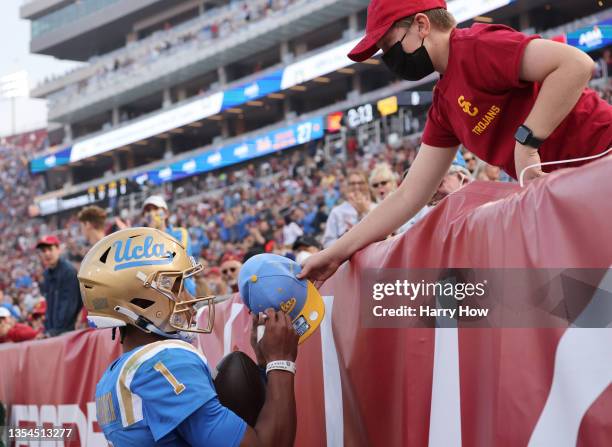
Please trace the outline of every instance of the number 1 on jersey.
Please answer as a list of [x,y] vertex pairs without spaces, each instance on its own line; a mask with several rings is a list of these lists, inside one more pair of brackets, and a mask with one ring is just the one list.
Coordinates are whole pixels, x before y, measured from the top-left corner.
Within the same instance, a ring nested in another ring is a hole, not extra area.
[[177,380],[177,379],[160,360],[154,365],[154,369],[162,374],[166,380],[170,383],[173,388],[175,393],[178,395],[186,389],[185,385]]

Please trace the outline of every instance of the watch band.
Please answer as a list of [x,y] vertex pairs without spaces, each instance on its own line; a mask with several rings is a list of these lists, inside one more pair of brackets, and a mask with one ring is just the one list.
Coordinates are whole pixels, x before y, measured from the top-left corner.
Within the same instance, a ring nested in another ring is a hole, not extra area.
[[280,370],[289,372],[295,375],[296,371],[296,366],[294,362],[285,360],[279,360],[273,361],[268,363],[266,367],[266,374],[273,370]]
[[539,139],[532,135],[528,140],[526,143],[526,145],[536,149],[539,149],[542,144],[543,144],[544,140]]
[[545,141],[534,136],[532,130],[524,124],[517,129],[515,136],[516,141],[523,145],[538,149]]

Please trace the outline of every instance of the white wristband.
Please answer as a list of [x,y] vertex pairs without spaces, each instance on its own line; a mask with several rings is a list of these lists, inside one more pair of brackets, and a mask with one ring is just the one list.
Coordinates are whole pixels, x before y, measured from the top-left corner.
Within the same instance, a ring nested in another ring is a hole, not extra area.
[[289,372],[295,375],[296,371],[296,367],[295,363],[291,361],[282,360],[273,361],[268,363],[266,367],[266,374],[273,370],[280,370]]

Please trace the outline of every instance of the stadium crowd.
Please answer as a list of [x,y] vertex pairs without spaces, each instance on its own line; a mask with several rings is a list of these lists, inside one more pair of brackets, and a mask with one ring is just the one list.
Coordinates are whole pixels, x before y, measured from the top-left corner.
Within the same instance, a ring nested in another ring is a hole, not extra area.
[[[322,151],[294,151],[290,154],[271,157],[258,164],[250,164],[242,169],[187,179],[170,189],[167,185],[160,193],[171,203],[167,226],[187,228],[192,253],[207,268],[196,280],[198,294],[225,294],[235,292],[238,273],[243,262],[255,253],[274,252],[301,260],[330,243],[353,225],[378,201],[395,188],[416,154],[418,138],[404,140],[404,148],[381,146],[378,151],[348,153],[349,160],[325,160]],[[62,221],[29,217],[34,197],[43,192],[43,177],[28,174],[28,158],[44,147],[39,133],[18,142],[2,140],[0,165],[3,169],[0,178],[0,230],[4,236],[0,241],[0,305],[11,313],[6,317],[0,310],[0,341],[9,341],[7,326],[22,323],[37,328],[30,338],[62,333],[40,325],[41,309],[51,312],[45,301],[45,247],[55,245],[46,238],[56,237],[63,256],[76,267],[94,241],[82,226],[92,213],[75,213]],[[98,217],[102,216],[101,235],[128,225],[146,225],[144,214],[137,213],[128,220],[106,216],[106,211],[99,208]],[[340,232],[325,227],[330,213],[342,219]],[[477,170],[476,160],[466,152],[466,177]],[[489,180],[499,180],[499,170],[491,169]],[[81,314],[76,321],[77,329],[86,326]],[[345,207],[345,212],[335,213],[333,209]],[[370,179],[364,174],[372,171]],[[18,335],[13,341],[22,340]]]
[[[168,230],[186,228],[191,254],[207,268],[195,279],[198,295],[223,295],[237,291],[237,279],[241,264],[252,255],[263,252],[274,252],[302,261],[311,254],[330,244],[359,221],[363,216],[397,187],[414,159],[421,137],[417,133],[394,144],[359,146],[349,137],[343,153],[327,158],[319,145],[307,149],[287,151],[235,169],[228,168],[203,176],[191,177],[161,188],[147,190],[146,195],[161,195],[162,205],[167,208],[166,223]],[[96,207],[67,216],[44,219],[35,216],[34,198],[44,192],[44,177],[29,174],[28,160],[45,149],[46,132],[40,131],[0,140],[0,235],[0,328],[0,342],[22,340],[59,334],[65,331],[86,326],[84,315],[80,312],[73,324],[64,322],[55,328],[45,327],[54,311],[54,320],[62,319],[44,297],[50,282],[49,263],[45,263],[45,247],[54,246],[53,238],[58,238],[57,246],[63,258],[72,264],[71,269],[62,263],[66,275],[74,275],[89,247],[105,234],[127,226],[148,225],[144,209],[129,215],[126,210],[113,209],[108,216],[106,210]],[[483,163],[463,147],[460,154],[429,204],[413,219],[397,231],[405,231],[422,217],[444,197],[471,181],[509,181],[508,177],[498,168]],[[600,90],[602,97],[610,99],[612,88],[608,85]],[[71,316],[77,307],[71,306]]]

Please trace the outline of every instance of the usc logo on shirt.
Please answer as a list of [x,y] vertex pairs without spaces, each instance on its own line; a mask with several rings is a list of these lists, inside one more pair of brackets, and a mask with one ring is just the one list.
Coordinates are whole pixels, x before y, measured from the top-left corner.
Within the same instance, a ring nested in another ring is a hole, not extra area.
[[[483,134],[489,126],[497,117],[501,111],[500,107],[493,105],[484,115],[480,121],[476,124],[472,130],[473,133],[479,136]],[[479,110],[476,106],[472,106],[471,102],[467,101],[463,95],[458,97],[458,103],[462,110],[471,117],[475,117],[479,114]]]
[[471,102],[465,100],[465,98],[462,94],[458,99],[458,103],[459,105],[465,113],[472,117],[473,117],[477,116],[479,112],[478,108],[474,106],[473,109]]
[[473,133],[480,136],[484,133],[492,122],[498,117],[501,112],[500,106],[493,105],[489,110],[475,126],[472,130]]

